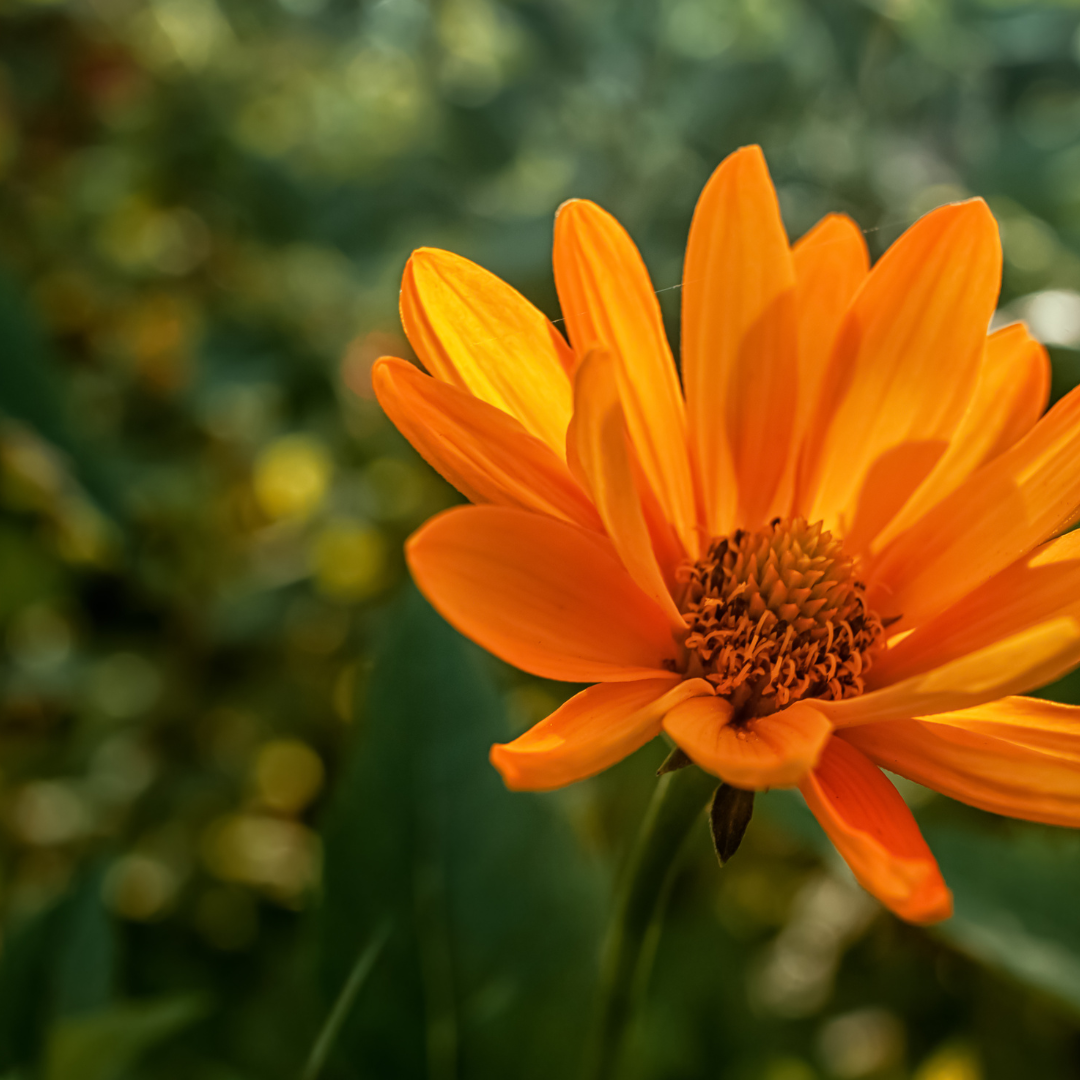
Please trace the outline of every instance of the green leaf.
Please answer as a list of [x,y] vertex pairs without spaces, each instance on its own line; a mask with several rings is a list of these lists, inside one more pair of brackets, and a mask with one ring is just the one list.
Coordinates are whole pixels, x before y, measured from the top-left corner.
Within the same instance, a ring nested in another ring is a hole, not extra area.
[[205,1008],[199,999],[185,997],[115,1005],[100,1011],[63,1019],[50,1030],[45,1055],[44,1080],[115,1080],[147,1051],[182,1030],[202,1014]]
[[302,1075],[302,1080],[317,1080],[323,1069],[344,1024],[351,1014],[360,990],[370,975],[385,945],[393,924],[388,920],[377,932],[373,940],[364,947],[343,986],[315,1042]]
[[115,516],[118,510],[117,494],[113,483],[97,458],[70,423],[63,399],[60,374],[42,328],[32,313],[29,301],[9,274],[0,269],[0,416],[6,415],[35,429],[37,433],[67,454],[70,466],[90,494],[107,510]]
[[36,1061],[48,1027],[53,1018],[105,1007],[112,995],[116,956],[115,927],[101,900],[102,864],[88,868],[58,902],[9,929],[0,958],[0,1069]]
[[943,825],[924,830],[954,896],[955,915],[937,931],[954,945],[983,962],[1080,1009],[1080,911],[1075,900],[1080,893],[1080,839],[1073,832],[1013,825],[1010,836]]
[[322,927],[328,1000],[337,996],[359,951],[388,917],[394,920],[393,932],[339,1039],[337,1060],[349,1064],[342,1076],[447,1077],[513,1076],[518,1080],[568,1074],[580,1060],[596,971],[604,905],[600,874],[579,849],[556,796],[509,793],[487,759],[489,745],[508,736],[501,700],[488,674],[490,661],[450,628],[411,587],[394,613],[376,661],[358,735],[326,835],[325,902]]
[[0,272],[0,411],[32,426],[45,438],[68,451],[74,449],[64,417],[57,377],[43,333],[30,313],[28,301],[7,273]]
[[106,1007],[113,998],[117,952],[115,923],[102,901],[102,881],[106,868],[103,862],[86,871],[84,880],[62,902],[56,916],[55,956],[53,963],[53,1011],[58,1016],[73,1015]]
[[38,914],[9,929],[0,956],[0,1068],[8,1069],[33,1061],[39,1052],[50,1010],[49,963],[51,958],[50,911]]

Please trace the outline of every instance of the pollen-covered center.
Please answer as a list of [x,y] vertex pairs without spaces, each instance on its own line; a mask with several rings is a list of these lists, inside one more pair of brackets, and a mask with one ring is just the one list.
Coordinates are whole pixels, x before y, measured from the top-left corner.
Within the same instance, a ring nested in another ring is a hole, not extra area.
[[803,697],[840,699],[862,694],[873,651],[882,634],[882,620],[865,605],[865,586],[856,579],[853,561],[820,522],[810,526],[804,519],[777,520],[755,532],[737,531],[730,536],[714,540],[702,560],[687,569],[682,608],[689,629],[684,643],[687,675],[707,678],[733,704],[737,718],[768,715]]

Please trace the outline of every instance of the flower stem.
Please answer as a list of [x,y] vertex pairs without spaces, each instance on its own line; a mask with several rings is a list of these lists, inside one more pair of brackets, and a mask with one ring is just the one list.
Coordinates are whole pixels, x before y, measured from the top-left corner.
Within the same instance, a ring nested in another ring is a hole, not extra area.
[[659,937],[664,911],[684,843],[693,825],[703,818],[703,812],[719,781],[693,765],[660,776],[617,894],[603,953],[599,989],[599,1006],[586,1076],[591,1080],[610,1080],[620,1075],[619,1065],[636,1007],[646,987]]

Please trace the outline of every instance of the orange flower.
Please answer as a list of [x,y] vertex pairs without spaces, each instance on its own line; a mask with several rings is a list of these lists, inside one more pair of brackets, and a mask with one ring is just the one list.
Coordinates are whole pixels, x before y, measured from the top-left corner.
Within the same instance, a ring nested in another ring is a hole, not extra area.
[[1080,825],[1080,709],[1014,696],[1051,681],[1080,662],[1080,532],[1061,535],[1080,515],[1080,390],[1045,414],[1049,368],[1045,352],[1019,324],[986,336],[999,288],[1001,255],[996,224],[981,199],[942,207],[919,219],[871,269],[862,236],[850,218],[833,214],[790,247],[762,154],[752,146],[727,157],[706,185],[691,226],[683,284],[682,381],[673,362],[650,278],[629,236],[609,214],[586,200],[564,204],[555,223],[554,272],[570,343],[516,291],[474,264],[443,251],[418,250],[407,265],[402,294],[404,328],[430,376],[397,358],[378,361],[373,380],[384,410],[427,460],[474,503],[434,517],[408,543],[408,560],[419,587],[451,624],[506,661],[544,678],[594,683],[518,739],[492,748],[492,761],[514,789],[554,789],[603,770],[663,731],[699,766],[741,789],[796,785],[862,884],[902,918],[927,923],[950,914],[951,896],[907,806],[877,765],[986,810],[1058,825]]

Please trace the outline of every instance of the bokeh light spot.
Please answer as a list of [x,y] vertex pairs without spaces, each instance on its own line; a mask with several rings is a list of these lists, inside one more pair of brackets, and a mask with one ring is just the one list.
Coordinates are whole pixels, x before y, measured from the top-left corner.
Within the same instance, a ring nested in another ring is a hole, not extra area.
[[983,1080],[983,1071],[978,1059],[970,1045],[962,1044],[950,1044],[940,1048],[921,1064],[914,1074],[913,1080]]
[[166,915],[177,890],[177,879],[171,868],[159,860],[143,854],[129,854],[116,861],[110,869],[103,884],[104,897],[111,909],[124,918],[136,921],[148,921]]
[[59,781],[42,780],[28,783],[16,792],[12,804],[11,817],[14,830],[25,843],[44,846],[68,843],[85,835],[93,825],[90,810],[85,800],[70,784]]
[[904,1046],[904,1032],[901,1022],[893,1013],[881,1008],[870,1007],[853,1011],[834,1018],[827,1022],[820,1033],[819,1046],[821,1056],[831,1074],[843,1080],[852,1080],[878,1073],[902,1060]]
[[149,660],[133,652],[120,652],[99,662],[91,672],[88,685],[88,697],[100,712],[113,719],[122,720],[130,719],[144,713],[157,701],[161,688],[161,676]]
[[273,897],[289,904],[298,903],[303,893],[317,883],[320,872],[320,850],[318,838],[311,830],[295,822],[257,814],[233,814],[219,819],[210,826],[203,839],[203,855],[209,869],[222,880],[262,887]]
[[378,589],[383,582],[388,559],[388,547],[386,539],[377,529],[357,521],[339,520],[328,525],[316,539],[312,554],[313,566],[318,587],[328,597],[347,601],[363,599]]
[[325,770],[320,756],[305,743],[295,739],[280,739],[266,743],[259,750],[254,767],[254,779],[259,799],[267,808],[287,814],[295,814],[306,808],[318,794],[324,782]]
[[275,441],[260,455],[255,468],[254,485],[257,501],[266,514],[272,518],[307,518],[320,506],[327,492],[332,472],[332,462],[326,448],[316,440],[306,435],[289,435]]

